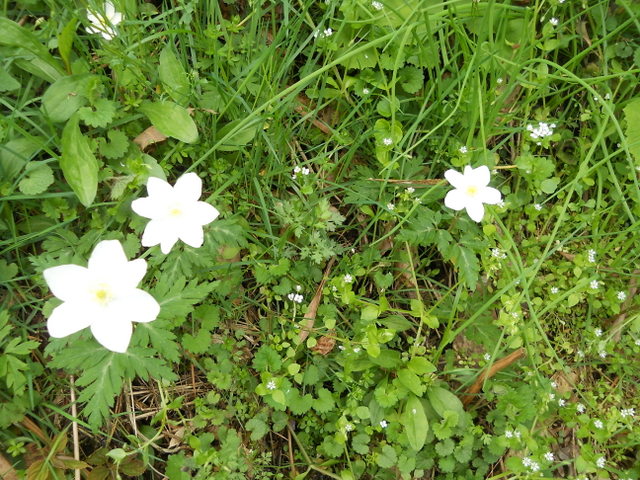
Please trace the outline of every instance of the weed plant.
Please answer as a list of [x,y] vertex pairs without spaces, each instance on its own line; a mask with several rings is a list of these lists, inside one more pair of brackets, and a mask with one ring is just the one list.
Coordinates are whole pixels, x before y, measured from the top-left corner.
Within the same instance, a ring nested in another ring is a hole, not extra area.
[[[639,381],[640,321],[637,284],[640,273],[640,3],[633,0],[378,0],[237,0],[115,1],[21,0],[0,3],[0,474],[9,479],[117,478],[190,479],[492,479],[507,478],[640,479]],[[122,246],[118,262],[100,264],[114,276],[94,288],[82,280],[94,271],[103,245]],[[160,312],[112,304],[125,283],[131,295],[147,295]],[[190,189],[187,203],[166,203],[190,172],[202,179],[202,194]],[[198,200],[221,213],[214,221],[168,222],[189,213]],[[90,287],[93,304],[77,300]],[[138,268],[125,276],[115,267]]]

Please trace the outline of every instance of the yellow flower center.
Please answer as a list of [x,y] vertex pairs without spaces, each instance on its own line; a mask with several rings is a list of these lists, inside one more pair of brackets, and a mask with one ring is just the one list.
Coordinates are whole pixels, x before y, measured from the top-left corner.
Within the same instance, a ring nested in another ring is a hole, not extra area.
[[169,212],[170,216],[176,217],[182,215],[182,211],[181,209],[177,207],[172,207]]
[[104,306],[109,303],[112,299],[112,295],[110,290],[108,286],[104,285],[100,285],[97,289],[93,291],[94,299],[97,303]]
[[472,197],[476,195],[478,193],[478,189],[477,187],[472,185],[473,186],[468,186],[466,189],[466,193],[467,195]]

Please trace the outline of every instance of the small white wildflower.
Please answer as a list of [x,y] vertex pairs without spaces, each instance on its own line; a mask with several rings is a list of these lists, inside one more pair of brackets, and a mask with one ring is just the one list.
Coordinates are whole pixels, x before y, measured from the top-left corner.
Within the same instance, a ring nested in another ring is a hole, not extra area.
[[636,339],[634,342],[634,343],[636,346],[640,346],[640,339]]
[[275,390],[276,388],[276,384],[274,380],[271,380],[267,383],[266,388],[269,390]]
[[301,294],[295,293],[291,292],[293,293],[288,294],[287,297],[289,300],[295,303],[302,303],[304,299],[304,298]]
[[557,287],[553,286],[555,287],[551,287],[550,292],[553,294],[557,294],[559,291],[558,287]]
[[505,437],[508,438],[512,438],[513,436],[513,432],[509,430],[505,431]]
[[296,285],[295,288],[296,292],[300,292],[302,290],[302,286],[300,285]]
[[554,393],[550,393],[549,395],[549,399],[552,401],[555,400],[556,395]]
[[361,349],[359,348],[361,347],[355,347],[354,349],[353,347],[353,352],[355,353],[359,353]]
[[[539,122],[537,128],[530,124],[526,128],[530,133],[530,137],[535,140],[545,138],[553,135],[553,130],[557,125],[554,123]],[[537,143],[540,144],[540,142]]]
[[566,405],[566,401],[564,399],[560,399],[558,400],[558,404],[560,407],[564,407]]
[[362,93],[366,95],[370,93],[370,90],[367,88],[363,88]]
[[543,207],[542,206],[541,204],[538,203],[534,204],[534,206],[535,210],[540,211],[541,211]]
[[595,336],[597,337],[601,337],[603,333],[601,328],[596,328],[594,331]]
[[112,2],[108,1],[104,3],[102,11],[97,11],[87,10],[87,20],[92,24],[86,28],[86,31],[91,34],[99,34],[106,40],[111,40],[118,34],[114,27],[122,21],[123,17],[121,13],[116,11]]
[[515,319],[519,318],[519,313],[517,312],[511,312],[511,316]]
[[536,462],[532,462],[530,466],[530,469],[534,472],[536,472],[540,470],[540,467],[538,463]]
[[409,194],[413,194],[415,192],[415,188],[411,187],[407,187],[409,188],[406,188],[406,192]]
[[588,249],[588,261],[591,263],[595,263],[596,261],[596,252],[594,249],[590,249],[589,251]]
[[500,208],[504,208],[506,205],[504,201],[502,200],[500,200],[496,205]]
[[386,420],[383,420],[379,422],[380,427],[383,428],[387,428],[388,424]]
[[514,430],[514,435],[518,440],[521,436],[521,432],[517,430],[515,432]]
[[555,389],[556,389],[558,385],[557,386],[557,382],[553,381],[551,381],[550,386]]
[[607,352],[603,350],[600,350],[598,354],[600,358],[606,358],[607,354]]
[[599,468],[604,468],[606,463],[606,461],[604,457],[601,457],[596,460],[596,466]]
[[379,1],[375,0],[371,2],[371,5],[374,9],[379,11],[383,9],[384,7],[384,5]]
[[491,360],[491,355],[489,353],[485,353],[483,357],[486,362],[487,360],[487,362]]
[[577,350],[576,354],[578,358],[584,358],[585,355],[583,351],[581,350]]
[[532,464],[533,463],[531,459],[527,457],[524,457],[522,460],[522,464],[526,467],[530,467]]
[[606,100],[610,100],[611,99],[611,95],[610,93],[606,93],[604,96],[605,101]]
[[551,452],[547,452],[543,455],[545,459],[546,460],[550,462],[553,462],[554,460],[554,454]]
[[597,280],[592,280],[590,283],[590,288],[595,290],[599,288],[600,282]]
[[391,138],[387,137],[385,137],[382,142],[385,146],[389,146],[392,145],[393,141]]
[[418,411],[414,408],[413,410],[412,408],[412,414],[414,414],[414,416],[417,412]]
[[388,210],[393,211],[395,209],[395,205],[392,203],[388,203],[387,206],[386,206]]
[[498,77],[496,80],[497,85],[498,84],[502,84],[503,83],[503,79],[502,77]]
[[623,418],[630,417],[634,417],[635,415],[635,409],[633,408],[626,408],[628,409],[623,409],[620,411],[621,415]]
[[328,27],[323,32],[324,36],[327,37],[331,36],[335,32],[333,32],[332,28]]
[[557,26],[559,23],[559,19],[555,17],[552,17],[549,21],[550,24],[554,26]]
[[602,421],[600,420],[595,420],[594,422],[594,426],[599,429],[602,429],[603,427],[604,426]]
[[349,432],[353,430],[354,428],[354,427],[351,423],[347,423],[345,426],[345,431]]
[[619,291],[618,293],[617,291],[617,296],[618,300],[623,301],[625,301],[627,297],[626,293],[623,291]]
[[310,169],[306,167],[303,167],[301,170],[301,174],[305,176],[310,174]]
[[459,148],[459,152],[462,154],[464,154],[468,153],[468,149],[467,146],[462,146]]
[[576,406],[576,411],[581,414],[585,412],[585,408],[586,409],[584,405],[580,403],[579,402]]
[[351,283],[353,282],[353,278],[352,275],[348,274],[345,274],[343,277],[344,284],[345,283]]
[[345,349],[346,348],[342,345],[339,345],[338,348],[339,350],[344,351]]
[[558,0],[559,5],[560,4],[562,4],[566,1],[564,0]]

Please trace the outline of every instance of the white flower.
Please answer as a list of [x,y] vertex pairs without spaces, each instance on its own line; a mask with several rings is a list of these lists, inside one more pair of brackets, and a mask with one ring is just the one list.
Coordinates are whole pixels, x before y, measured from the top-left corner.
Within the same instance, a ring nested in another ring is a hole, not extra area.
[[413,194],[415,192],[415,188],[411,187],[407,187],[406,190],[407,193],[409,194]]
[[550,462],[554,461],[554,456],[552,452],[547,452],[543,455],[545,459],[546,460]]
[[601,457],[596,460],[596,466],[599,468],[604,468],[605,466],[606,461],[604,457]]
[[521,436],[521,432],[517,430],[515,431],[514,432],[514,436],[519,439]]
[[558,404],[560,407],[564,407],[566,405],[566,401],[564,399],[560,399],[558,400]]
[[603,333],[601,328],[596,328],[594,331],[595,336],[598,337],[602,336],[602,332]]
[[596,251],[592,249],[588,250],[588,261],[591,263],[595,263],[596,261],[595,257],[596,255]]
[[531,459],[527,457],[524,457],[522,460],[522,464],[526,467],[530,467],[532,464],[533,463]]
[[540,470],[540,467],[538,463],[536,462],[532,462],[530,466],[530,467],[533,472],[536,472]]
[[550,24],[554,26],[557,26],[559,23],[559,19],[555,17],[552,17],[549,21]]
[[489,353],[485,353],[483,356],[484,360],[488,362],[489,361],[490,361],[492,357],[491,356]]
[[386,420],[383,420],[379,422],[381,428],[387,428],[388,424]]
[[634,342],[634,343],[636,346],[640,346],[640,339],[636,339]]
[[537,128],[530,124],[526,127],[529,132],[532,139],[541,139],[553,135],[553,130],[557,125],[554,123],[549,124],[545,122],[539,122]]
[[271,380],[267,383],[266,388],[269,390],[275,390],[276,388],[276,384],[274,380]]
[[324,36],[327,37],[331,36],[335,32],[333,32],[332,28],[328,27],[323,32]]
[[353,278],[352,275],[348,274],[345,274],[343,277],[344,284],[345,283],[351,283],[353,282]]
[[490,172],[487,166],[481,166],[475,169],[469,166],[466,166],[463,173],[450,169],[445,172],[445,178],[455,189],[448,192],[445,198],[444,202],[447,207],[457,211],[465,209],[470,218],[476,222],[480,222],[484,215],[484,208],[483,204],[498,204],[501,199],[501,193],[496,189],[488,186],[490,179]]
[[579,413],[584,413],[585,409],[585,406],[583,404],[579,403],[576,406],[576,411]]
[[362,93],[366,95],[370,93],[370,90],[367,88],[363,88]]
[[459,152],[462,154],[464,154],[468,153],[468,148],[466,146],[462,146],[459,148]]
[[197,200],[201,197],[202,182],[196,173],[187,173],[179,178],[173,187],[165,181],[154,177],[149,178],[147,184],[148,197],[136,199],[132,203],[132,208],[138,215],[151,219],[147,225],[142,237],[142,245],[148,247],[160,244],[162,252],[167,255],[179,239],[188,245],[195,248],[202,246],[204,240],[203,227],[217,218],[219,214],[218,210],[208,203]]
[[348,432],[352,431],[354,428],[354,427],[351,423],[347,423],[345,426],[345,430]]
[[599,285],[599,281],[597,280],[592,280],[590,283],[590,288],[596,290],[594,289],[598,289]]
[[513,432],[509,430],[505,431],[505,437],[508,438],[512,438],[513,436]]
[[554,393],[550,393],[549,396],[549,400],[551,401],[555,400],[556,395]]
[[361,347],[355,347],[354,349],[353,347],[353,352],[355,353],[359,353],[361,349],[359,348]]
[[496,80],[496,83],[500,85],[501,84],[503,83],[503,79],[502,77],[498,77]]
[[146,273],[147,264],[144,259],[128,261],[121,244],[116,240],[106,240],[97,244],[88,260],[88,267],[70,264],[45,269],[43,273],[46,281],[55,296],[64,302],[54,309],[47,322],[47,327],[50,335],[55,338],[60,338],[70,335],[88,327],[98,342],[111,351],[123,353],[127,350],[132,333],[132,322],[150,322],[156,318],[160,310],[158,302],[148,293],[136,287]]
[[607,354],[607,352],[603,350],[601,350],[598,354],[602,359],[606,358]]
[[87,10],[87,18],[91,25],[86,28],[86,31],[91,34],[101,34],[106,40],[110,40],[116,36],[116,31],[114,26],[120,23],[123,17],[121,13],[117,12],[112,2],[108,1],[104,3],[103,11],[97,11]]
[[558,385],[557,386],[557,382],[553,381],[551,381],[550,384],[551,387],[555,389],[556,389]]
[[619,291],[618,293],[617,291],[617,296],[618,300],[622,301],[626,300],[627,296],[625,292],[623,291]]
[[388,210],[393,211],[395,209],[395,205],[392,203],[388,203],[387,206],[386,206]]
[[295,293],[289,293],[287,297],[289,300],[295,303],[299,303],[299,304],[303,302],[304,298],[301,294]]
[[634,417],[635,415],[635,409],[633,408],[629,408],[625,409],[621,409],[620,413],[623,418],[629,417],[627,416]]
[[371,5],[374,9],[379,11],[383,9],[384,7],[384,5],[379,1],[375,0],[371,2]]
[[551,294],[557,294],[559,291],[558,287],[554,287],[556,286],[552,287],[551,288],[550,290]]
[[391,138],[387,137],[385,138],[383,138],[382,143],[386,146],[390,146],[393,142],[393,140]]
[[535,210],[540,211],[542,210],[542,205],[538,203],[534,204],[534,206]]
[[595,420],[594,422],[594,426],[599,429],[602,429],[603,427],[603,422],[600,420]]

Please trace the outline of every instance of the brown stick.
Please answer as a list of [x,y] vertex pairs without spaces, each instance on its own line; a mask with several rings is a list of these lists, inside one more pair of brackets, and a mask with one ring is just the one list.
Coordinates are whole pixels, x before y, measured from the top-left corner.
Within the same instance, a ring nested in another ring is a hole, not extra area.
[[[75,392],[74,377],[72,374],[70,377],[70,388],[71,410],[72,415],[74,419],[72,423],[73,451],[75,460],[80,461],[79,439],[77,417],[77,409]],[[74,476],[75,480],[80,480],[81,476],[81,472],[80,469],[74,469]]]
[[304,318],[305,321],[302,329],[299,335],[299,341],[300,343],[304,342],[313,328],[318,309],[322,296],[322,291],[325,283],[329,275],[336,257],[332,257],[327,264],[322,280],[316,290],[314,297],[310,303],[309,308]]
[[466,406],[474,400],[475,396],[481,389],[485,381],[492,377],[499,372],[518,360],[526,356],[525,348],[520,348],[492,364],[490,368],[483,371],[473,385],[468,389],[462,402]]

